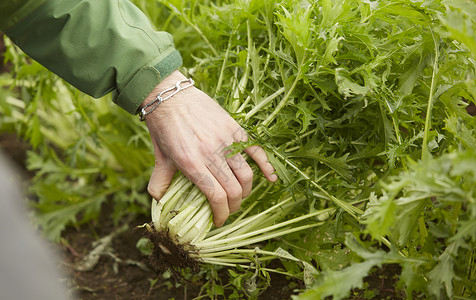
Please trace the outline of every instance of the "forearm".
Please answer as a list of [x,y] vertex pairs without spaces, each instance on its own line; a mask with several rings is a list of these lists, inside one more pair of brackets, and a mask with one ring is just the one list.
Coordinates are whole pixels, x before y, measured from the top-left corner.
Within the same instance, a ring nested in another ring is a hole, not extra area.
[[[82,91],[94,97],[100,97],[110,92],[114,92],[114,101],[130,113],[136,113],[139,106],[159,82],[170,74],[182,64],[180,54],[175,50],[171,36],[167,33],[155,31],[146,16],[130,2],[125,0],[47,0],[22,19],[14,21],[6,20],[1,25],[10,24],[8,28],[2,28],[9,37],[27,54]],[[13,14],[11,18],[19,18]]]

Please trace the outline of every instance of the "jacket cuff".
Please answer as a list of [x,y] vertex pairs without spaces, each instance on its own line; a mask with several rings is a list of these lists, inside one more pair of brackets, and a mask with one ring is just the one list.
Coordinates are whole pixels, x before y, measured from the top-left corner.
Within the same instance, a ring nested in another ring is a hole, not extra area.
[[[156,31],[142,11],[128,0],[46,0],[0,0],[0,8],[8,6],[8,11],[14,11],[12,4],[18,1],[36,1],[44,3],[25,18],[4,32],[29,56],[80,90],[96,98],[101,97],[114,91],[114,102],[129,112],[134,114],[142,102],[159,82],[181,66],[182,62],[180,55],[174,47],[171,34]],[[0,16],[5,13],[0,10]]]
[[0,30],[5,31],[10,27],[11,27],[22,20],[44,3],[47,0],[24,0],[20,1],[4,0],[0,0]]
[[157,85],[161,81],[182,65],[182,59],[180,53],[176,50],[172,48],[169,51],[162,53],[149,64],[141,68],[131,79],[115,96],[113,100],[114,102],[125,110],[132,114],[137,114],[140,106],[145,99]]

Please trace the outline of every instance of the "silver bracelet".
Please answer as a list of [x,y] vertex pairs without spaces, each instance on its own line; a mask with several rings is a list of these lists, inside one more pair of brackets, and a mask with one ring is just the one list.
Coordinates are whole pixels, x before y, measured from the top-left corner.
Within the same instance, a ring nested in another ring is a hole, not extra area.
[[[153,112],[163,101],[167,100],[182,90],[183,90],[194,85],[194,83],[193,79],[189,78],[188,79],[182,80],[177,82],[174,86],[164,90],[158,94],[158,96],[152,101],[143,107],[139,113],[139,117],[140,121],[145,121],[145,116]],[[174,91],[172,93],[164,97],[162,97],[162,95],[170,91]],[[180,85],[183,83],[187,83],[185,82],[189,82],[189,84],[182,86]],[[150,108],[147,110],[145,109]]]

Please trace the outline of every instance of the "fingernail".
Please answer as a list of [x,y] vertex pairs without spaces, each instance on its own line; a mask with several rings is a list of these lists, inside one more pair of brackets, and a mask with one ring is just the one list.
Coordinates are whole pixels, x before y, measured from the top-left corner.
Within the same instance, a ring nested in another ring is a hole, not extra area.
[[272,174],[270,177],[271,181],[273,181],[273,182],[277,180],[278,178],[276,174]]

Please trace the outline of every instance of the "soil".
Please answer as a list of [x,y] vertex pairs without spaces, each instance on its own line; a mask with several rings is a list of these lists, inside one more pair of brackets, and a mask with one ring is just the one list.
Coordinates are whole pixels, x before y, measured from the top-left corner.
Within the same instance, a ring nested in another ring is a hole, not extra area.
[[[108,205],[103,208],[103,216],[99,220],[77,228],[69,228],[65,234],[63,242],[59,245],[62,255],[62,262],[69,277],[67,281],[70,289],[76,298],[85,300],[96,299],[193,299],[199,296],[201,286],[201,282],[194,283],[179,279],[165,278],[161,274],[151,270],[144,270],[137,265],[140,263],[152,270],[149,258],[141,253],[136,247],[136,243],[145,234],[143,230],[132,229],[137,225],[143,225],[147,220],[143,217],[139,217],[132,221],[129,229],[118,235],[113,239],[111,251],[116,258],[107,255],[103,255],[96,266],[90,271],[76,271],[75,267],[91,250],[93,242],[97,240],[97,236],[101,237],[107,235],[118,228],[107,217]],[[289,299],[293,291],[290,287],[290,282],[285,276],[272,274],[272,285],[258,299],[274,299],[278,300]],[[227,276],[225,271],[219,276]],[[209,299],[207,296],[202,299]]]
[[17,169],[25,169],[26,151],[30,148],[27,144],[22,141],[18,139],[16,135],[12,133],[2,133],[0,136],[0,148],[13,162]]
[[151,262],[153,269],[163,272],[176,266],[180,268],[189,268],[196,273],[199,271],[199,263],[189,255],[189,251],[183,248],[185,245],[176,244],[171,240],[166,232],[151,230],[146,233],[146,237],[151,241],[154,246],[152,251]]
[[[118,228],[107,217],[107,213],[110,208],[107,204],[103,210],[102,217],[98,220],[77,228],[70,228],[64,235],[64,239],[60,246],[64,268],[69,276],[69,287],[74,293],[75,298],[80,299],[168,299],[172,298],[182,299],[197,295],[200,289],[187,283],[178,287],[173,286],[168,279],[163,277],[150,269],[148,257],[142,254],[136,247],[136,243],[145,233],[141,230],[134,230],[135,226],[144,224],[146,220],[139,217],[130,223],[129,229],[118,235],[113,239],[110,251],[114,256],[103,254],[98,263],[89,271],[79,271],[74,268],[92,249],[92,244],[100,237],[106,236]],[[137,265],[141,263],[150,270],[145,270]],[[155,280],[159,281],[152,284]]]
[[470,102],[466,108],[467,112],[472,116],[475,116],[476,114],[476,105],[472,102]]

